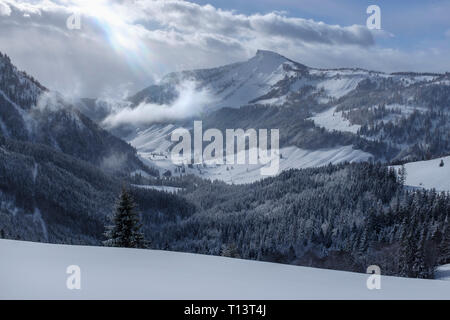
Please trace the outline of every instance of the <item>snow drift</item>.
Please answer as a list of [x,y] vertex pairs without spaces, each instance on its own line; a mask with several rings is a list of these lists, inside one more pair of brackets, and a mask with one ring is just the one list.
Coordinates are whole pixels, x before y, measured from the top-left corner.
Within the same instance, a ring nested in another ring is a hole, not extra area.
[[[221,257],[163,251],[59,245],[5,240],[0,240],[0,299],[447,299],[450,295],[450,281],[412,279],[382,276],[380,290],[369,290],[366,286],[368,275],[362,274],[235,259]],[[70,290],[65,285],[69,276],[66,271],[69,265],[78,265],[81,271],[81,288]]]

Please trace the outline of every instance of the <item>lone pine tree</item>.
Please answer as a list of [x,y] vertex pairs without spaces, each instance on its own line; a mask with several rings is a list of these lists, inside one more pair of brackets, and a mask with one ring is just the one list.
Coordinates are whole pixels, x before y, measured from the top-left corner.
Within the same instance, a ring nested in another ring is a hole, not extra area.
[[112,225],[107,225],[105,235],[107,239],[103,242],[105,246],[116,247],[139,248],[146,248],[147,246],[143,233],[141,231],[142,224],[140,222],[139,216],[134,210],[136,206],[130,194],[123,188],[114,212],[111,219]]

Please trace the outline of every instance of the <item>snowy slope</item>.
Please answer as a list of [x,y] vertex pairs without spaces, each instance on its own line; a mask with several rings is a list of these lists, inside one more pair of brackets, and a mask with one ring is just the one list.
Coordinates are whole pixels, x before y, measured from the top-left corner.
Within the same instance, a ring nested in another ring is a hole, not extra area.
[[351,75],[347,77],[341,77],[328,79],[319,83],[317,88],[323,88],[327,94],[329,96],[333,98],[338,98],[342,97],[347,94],[353,90],[355,90],[359,82],[365,78],[361,76]]
[[177,126],[170,124],[165,126],[157,125],[153,125],[148,128],[144,130],[137,129],[135,135],[128,139],[127,139],[130,144],[138,148],[142,152],[151,152],[155,153],[162,152],[167,152],[172,143],[170,140],[170,135],[174,130],[178,128]]
[[[405,164],[406,172],[406,182],[405,184],[409,186],[430,189],[434,188],[438,191],[446,191],[450,192],[450,156],[447,157],[424,161],[413,162]],[[444,167],[439,166],[441,159],[444,161]],[[394,166],[398,170],[401,166]]]
[[132,186],[138,188],[155,190],[165,192],[172,193],[176,193],[184,189],[181,188],[168,186],[150,185],[136,185],[132,184]]
[[[343,162],[359,162],[368,160],[373,156],[369,153],[355,149],[351,146],[342,146],[330,149],[306,150],[292,146],[279,149],[282,157],[279,162],[279,172],[290,169],[298,169],[324,166],[330,163],[335,164]],[[185,174],[192,174],[212,180],[220,180],[229,183],[239,184],[250,183],[265,178],[261,173],[262,164],[255,164],[215,165],[210,164],[203,166],[195,166],[192,168],[185,167]],[[132,145],[137,148],[142,161],[150,166],[157,168],[162,172],[169,169],[173,174],[176,166],[172,163],[170,153],[161,151],[161,149],[157,149],[153,152],[142,152],[140,145]],[[150,141],[143,146],[143,150],[147,150],[146,147],[153,142]]]
[[[297,169],[324,166],[330,163],[335,164],[347,161],[350,162],[357,162],[366,161],[374,155],[355,149],[350,145],[326,149],[310,150],[303,149],[293,146],[281,148],[280,153],[282,157],[279,164],[279,172],[290,169]],[[171,132],[177,128],[175,125],[153,125],[145,130],[138,130],[128,141],[131,145],[137,149],[140,158],[145,164],[158,169],[162,173],[169,169],[173,174],[177,166],[172,163],[169,148],[172,144],[170,140]],[[244,165],[217,165],[195,166],[192,168],[185,167],[185,173],[197,175],[212,180],[220,180],[229,183],[239,184],[246,183],[250,183],[266,177],[260,174],[261,164],[253,165],[246,164]],[[340,121],[341,116],[336,115],[339,119],[334,121]]]
[[[450,295],[450,282],[446,281],[381,277],[381,290],[368,290],[366,286],[367,275],[362,274],[251,261],[211,256],[160,251],[44,244],[5,240],[0,240],[0,299],[205,299],[447,299]],[[67,277],[66,270],[69,265],[78,265],[81,270],[81,290],[69,290],[66,286]]]
[[356,133],[360,129],[360,125],[351,124],[350,121],[343,117],[341,111],[336,111],[336,106],[323,112],[317,114],[309,119],[313,120],[316,125],[324,128],[330,131],[334,131],[334,130],[338,131]]
[[[372,155],[359,150],[353,149],[351,145],[329,149],[311,150],[306,150],[295,147],[288,147],[280,149],[281,158],[279,164],[279,173],[285,170],[292,169],[298,169],[325,166],[330,163],[335,164],[346,161],[352,162],[367,161]],[[268,177],[261,175],[262,164],[254,165],[244,164],[246,165],[224,165],[202,168],[200,174],[194,171],[197,175],[212,180],[220,180],[227,183],[242,184],[253,182]]]

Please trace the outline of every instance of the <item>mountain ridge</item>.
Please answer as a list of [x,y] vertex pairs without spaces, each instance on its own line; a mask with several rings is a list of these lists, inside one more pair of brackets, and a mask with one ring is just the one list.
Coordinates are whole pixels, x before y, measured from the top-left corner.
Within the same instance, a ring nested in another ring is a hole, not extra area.
[[126,163],[118,164],[116,168],[109,166],[107,170],[129,172],[138,169],[154,173],[136,158],[136,150],[120,139],[112,135],[89,118],[85,116],[61,95],[46,88],[33,78],[15,67],[8,56],[0,53],[0,127],[2,134],[10,138],[18,140],[44,144],[82,160],[90,162],[98,167],[102,167],[104,161],[111,157],[122,157],[126,159]]
[[[169,73],[163,77],[159,84],[156,84],[139,91],[135,94],[129,97],[128,100],[133,102],[133,106],[143,102],[143,101],[161,104],[170,102],[177,94],[168,94],[170,99],[157,99],[152,93],[160,86],[164,88],[166,92],[171,89],[177,84],[184,78],[191,78],[198,81],[199,76],[211,74],[220,74],[227,70],[233,70],[251,63],[258,61],[265,65],[278,61],[277,67],[286,63],[296,67],[301,71],[309,70],[314,73],[321,72],[334,72],[345,71],[362,72],[374,75],[397,76],[408,76],[415,77],[424,76],[445,77],[447,73],[409,72],[394,72],[390,73],[386,72],[355,67],[325,68],[310,67],[295,61],[280,54],[274,51],[258,49],[254,56],[247,60],[224,65],[212,68],[203,68]],[[247,101],[240,101],[239,106],[252,101],[248,98]],[[144,97],[146,91],[150,91],[146,101]],[[259,69],[258,72],[263,71]],[[273,68],[271,71],[274,72]]]
[[[281,143],[285,146],[296,146],[303,149],[317,150],[318,146],[305,141],[329,141],[325,146],[344,146],[350,143],[357,149],[371,152],[376,160],[387,161],[420,160],[450,154],[450,126],[450,73],[404,72],[387,73],[356,68],[319,69],[303,65],[272,51],[261,50],[249,60],[219,67],[171,73],[158,84],[139,92],[130,100],[133,107],[148,104],[158,104],[170,109],[173,101],[179,96],[178,87],[182,81],[193,81],[198,89],[210,92],[213,98],[200,115],[194,115],[184,121],[161,122],[161,128],[170,123],[184,126],[194,119],[203,120],[206,128],[281,128]],[[344,126],[330,125],[339,119],[353,129],[348,131]],[[134,141],[134,136],[124,135],[128,141]],[[141,132],[147,128],[140,126]]]

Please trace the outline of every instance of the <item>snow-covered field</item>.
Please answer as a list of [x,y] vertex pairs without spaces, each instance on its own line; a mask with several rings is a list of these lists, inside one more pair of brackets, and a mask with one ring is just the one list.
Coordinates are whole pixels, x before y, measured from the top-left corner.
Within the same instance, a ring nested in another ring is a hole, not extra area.
[[[434,188],[438,191],[446,191],[450,192],[450,156],[447,157],[439,158],[433,160],[413,162],[405,164],[406,172],[406,180],[405,184],[412,187],[416,187],[428,189]],[[441,159],[445,162],[443,167],[439,166]],[[401,166],[394,166],[398,170]]]
[[358,83],[364,79],[364,76],[357,76],[357,74],[352,74],[346,77],[342,77],[338,76],[337,78],[333,78],[325,80],[319,83],[317,87],[319,88],[323,88],[328,96],[335,98],[339,98],[343,96],[356,89]]
[[[56,245],[6,240],[0,240],[0,299],[448,299],[450,295],[450,281],[411,279],[381,276],[381,290],[368,290],[366,284],[368,275],[362,274],[235,259],[221,257],[161,251],[114,248]],[[67,266],[76,265],[80,268],[80,290],[67,288],[66,283],[70,274],[66,274]]]
[[131,185],[137,188],[149,189],[161,191],[171,193],[176,193],[184,189],[181,188],[168,186],[150,185]]
[[330,131],[334,131],[334,130],[338,131],[356,133],[360,129],[361,125],[355,125],[351,124],[349,120],[348,120],[342,116],[342,112],[335,110],[336,106],[326,111],[319,113],[314,116],[310,118],[317,126],[322,127]]
[[[343,146],[329,149],[311,150],[301,149],[293,146],[280,149],[280,153],[282,157],[279,162],[279,172],[293,168],[297,169],[324,166],[330,163],[335,164],[346,161],[353,162],[367,161],[372,155],[363,151],[354,149],[352,146]],[[205,166],[199,165],[192,168],[185,168],[185,173],[197,175],[206,179],[223,181],[227,183],[241,184],[253,182],[268,177],[261,174],[262,164],[220,165],[210,165]],[[170,169],[175,176],[180,173],[174,173],[175,166],[170,159],[170,154],[165,152],[162,157],[150,152],[139,152],[140,157],[144,163],[157,168],[163,172]]]
[[[310,150],[301,149],[293,146],[280,149],[281,158],[279,164],[279,172],[293,168],[297,169],[324,166],[330,163],[334,164],[346,161],[351,162],[367,161],[372,155],[363,151],[354,149],[352,146],[342,146],[330,149]],[[167,151],[170,144],[170,134],[176,128],[172,125],[164,126],[155,126],[143,131],[137,131],[136,135],[128,141],[138,150],[139,158],[146,164],[159,170],[162,174],[167,170],[171,171],[173,175],[180,175],[174,171],[178,167],[172,163],[170,152]],[[237,184],[250,183],[267,177],[260,174],[263,165],[259,164],[231,165],[195,165],[191,168],[186,167],[184,174],[193,174],[208,179],[225,181],[223,182]],[[342,117],[338,117],[336,121],[340,122]]]
[[[315,151],[300,149],[296,147],[288,147],[280,149],[280,153],[282,157],[279,162],[279,172],[291,169],[298,169],[324,166],[330,163],[334,164],[346,161],[355,162],[368,160],[373,155],[352,148],[351,146],[336,147],[338,148],[315,150]],[[268,177],[261,175],[261,169],[264,165],[252,165],[246,164],[244,165],[227,165],[215,166],[204,169],[200,176],[213,180],[217,179],[228,183],[241,184],[253,182]]]

